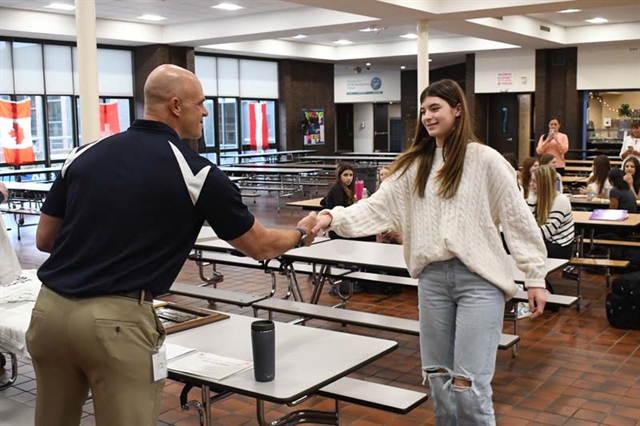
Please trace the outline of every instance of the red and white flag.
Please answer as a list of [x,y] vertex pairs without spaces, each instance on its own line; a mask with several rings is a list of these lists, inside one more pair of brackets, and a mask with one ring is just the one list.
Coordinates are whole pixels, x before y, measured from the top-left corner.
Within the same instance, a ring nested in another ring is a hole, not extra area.
[[4,100],[0,100],[0,140],[3,150],[5,161],[8,165],[20,165],[33,163],[35,158],[31,133],[31,100],[27,99],[19,102],[13,102]]
[[100,134],[101,138],[115,134],[120,132],[118,114],[118,104],[115,102],[111,103],[99,104],[100,112]]
[[266,151],[269,148],[267,114],[267,107],[266,103],[250,103],[249,106],[250,141],[250,150],[256,150],[259,148]]

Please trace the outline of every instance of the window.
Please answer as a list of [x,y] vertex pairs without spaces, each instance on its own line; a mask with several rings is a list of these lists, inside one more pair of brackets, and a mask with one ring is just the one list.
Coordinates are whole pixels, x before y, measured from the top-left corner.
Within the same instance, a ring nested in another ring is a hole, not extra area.
[[209,148],[214,148],[216,144],[215,127],[214,105],[214,101],[210,99],[205,99],[204,106],[207,110],[209,114],[207,117],[204,117],[203,124],[203,132],[204,144],[207,149],[206,151],[209,151]]
[[47,118],[49,137],[49,147],[51,160],[63,160],[74,147],[73,115],[72,96],[47,96]]
[[132,122],[130,114],[130,99],[122,98],[108,98],[104,99],[100,98],[100,103],[116,103],[118,112],[119,131],[123,131],[127,130],[130,126]]
[[218,98],[218,109],[220,132],[220,149],[223,150],[238,149],[238,128],[237,105],[237,98]]
[[246,100],[242,100],[242,139],[243,151],[262,150],[264,145],[261,143],[264,137],[262,127],[263,120],[266,120],[266,132],[268,144],[268,148],[275,148],[276,141],[275,137],[276,133],[275,101]]

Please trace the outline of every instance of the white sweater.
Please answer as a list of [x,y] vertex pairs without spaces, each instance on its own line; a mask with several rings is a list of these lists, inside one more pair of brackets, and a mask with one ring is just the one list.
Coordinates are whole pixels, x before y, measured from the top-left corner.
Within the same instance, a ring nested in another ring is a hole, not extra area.
[[337,207],[330,211],[333,218],[330,229],[345,237],[356,237],[375,234],[391,229],[399,231],[403,234],[404,257],[410,274],[415,279],[430,262],[442,261],[457,257],[472,271],[478,274],[504,291],[507,298],[511,298],[517,290],[498,228],[501,224],[511,254],[517,265],[525,274],[527,288],[544,287],[546,249],[539,229],[524,199],[518,190],[513,169],[495,149],[477,143],[470,143],[467,149],[462,178],[456,195],[448,200],[436,195],[439,185],[434,177],[443,164],[442,150],[438,148],[423,199],[414,192],[414,183],[417,172],[417,164],[412,165],[403,176],[398,177],[399,173],[390,176],[372,196],[347,208]]

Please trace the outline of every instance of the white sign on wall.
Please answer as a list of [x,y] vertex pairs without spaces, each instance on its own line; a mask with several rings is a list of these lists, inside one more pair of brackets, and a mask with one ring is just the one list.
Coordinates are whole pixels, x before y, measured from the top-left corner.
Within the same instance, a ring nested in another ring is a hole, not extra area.
[[363,70],[361,74],[335,75],[334,87],[335,103],[341,103],[397,102],[401,100],[400,87],[400,71],[386,71],[376,72]]
[[378,95],[384,93],[383,81],[381,77],[368,75],[356,75],[358,76],[347,77],[346,82],[347,87],[346,94],[347,96],[360,95]]
[[500,86],[512,86],[513,84],[513,73],[511,72],[499,72],[496,74],[497,78],[497,85]]

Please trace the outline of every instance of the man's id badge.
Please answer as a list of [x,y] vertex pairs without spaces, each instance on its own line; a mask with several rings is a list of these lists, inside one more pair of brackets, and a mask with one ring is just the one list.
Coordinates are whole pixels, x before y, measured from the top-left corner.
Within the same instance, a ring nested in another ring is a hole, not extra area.
[[166,348],[164,344],[160,348],[156,348],[151,351],[151,356],[153,372],[153,380],[158,381],[167,378],[168,374],[167,366],[166,353]]

